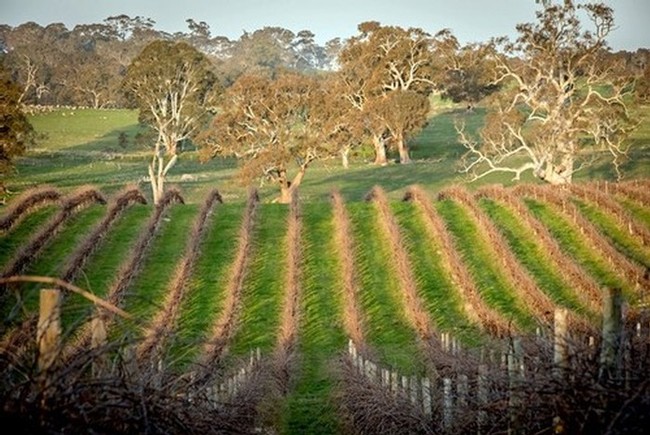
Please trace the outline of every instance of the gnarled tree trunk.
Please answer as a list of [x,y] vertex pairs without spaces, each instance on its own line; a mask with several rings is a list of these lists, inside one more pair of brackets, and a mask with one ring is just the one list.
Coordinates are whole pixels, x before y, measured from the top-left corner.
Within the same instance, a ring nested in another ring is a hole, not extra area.
[[148,168],[149,178],[152,188],[152,192],[154,205],[158,205],[164,194],[164,183],[167,172],[173,167],[176,162],[178,157],[175,153],[175,149],[171,158],[165,166],[164,161],[164,157],[165,153],[158,142],[151,161]]
[[400,161],[401,164],[406,164],[411,163],[411,160],[409,154],[408,147],[405,142],[404,138],[402,134],[398,135],[397,134],[396,140],[398,151],[399,151]]
[[379,165],[386,165],[387,163],[386,149],[385,142],[384,138],[380,135],[375,135],[373,138],[373,143],[375,150],[375,159],[374,164]]
[[280,185],[280,195],[276,202],[283,204],[290,204],[291,202],[293,192],[298,189],[304,177],[306,170],[306,166],[300,168],[299,172],[296,175],[290,182],[286,175],[286,171],[281,171],[280,175],[278,180]]
[[560,165],[548,161],[545,166],[541,167],[535,174],[537,177],[546,182],[553,185],[563,185],[572,183],[572,177],[574,170],[574,157],[570,154],[565,154]]

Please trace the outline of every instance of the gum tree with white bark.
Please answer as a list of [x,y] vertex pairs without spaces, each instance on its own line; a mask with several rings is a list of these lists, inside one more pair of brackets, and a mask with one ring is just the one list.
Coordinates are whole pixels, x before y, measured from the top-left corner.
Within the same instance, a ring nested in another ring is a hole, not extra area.
[[148,167],[148,172],[153,194],[154,204],[158,204],[164,193],[164,183],[167,174],[177,161],[179,153],[179,144],[193,137],[212,115],[220,88],[207,58],[194,48],[183,42],[178,43],[160,40],[147,45],[143,50],[132,62],[127,71],[124,86],[135,99],[140,110],[140,121],[150,126],[158,135],[153,147],[152,159]]
[[[630,115],[631,84],[633,79],[626,75],[622,63],[611,61],[606,39],[614,29],[613,9],[601,3],[578,3],[571,0],[565,0],[559,4],[550,0],[542,0],[536,22],[517,25],[518,37],[513,43],[506,38],[493,41],[494,49],[490,55],[493,66],[491,82],[502,89],[487,99],[488,114],[478,136],[473,136],[461,125],[457,126],[460,140],[467,150],[463,158],[461,171],[469,174],[472,181],[493,173],[509,173],[518,181],[524,172],[531,171],[534,177],[554,185],[571,183],[574,173],[608,155],[618,177],[622,176],[620,167],[628,152],[626,139],[635,124]],[[583,20],[590,24],[587,28],[583,27]]]
[[280,194],[276,202],[289,203],[295,190],[300,186],[309,167],[315,160],[334,155],[333,143],[328,136],[335,133],[329,119],[333,116],[327,109],[326,91],[320,78],[292,72],[281,72],[273,78],[260,73],[243,75],[225,92],[223,108],[214,119],[210,127],[203,131],[197,140],[201,148],[201,156],[204,161],[217,157],[234,156],[239,162],[239,178],[246,184],[257,180],[274,184],[279,187]]

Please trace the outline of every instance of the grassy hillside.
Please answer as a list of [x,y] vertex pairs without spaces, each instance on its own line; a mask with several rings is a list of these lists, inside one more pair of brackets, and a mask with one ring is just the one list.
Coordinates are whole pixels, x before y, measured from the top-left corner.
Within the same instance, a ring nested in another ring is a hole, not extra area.
[[[64,109],[32,116],[30,120],[41,137],[37,145],[17,162],[17,173],[5,180],[11,191],[16,193],[40,185],[52,185],[68,190],[83,184],[93,185],[108,193],[118,190],[125,184],[141,182],[147,174],[148,154],[152,140],[138,124],[136,111],[83,109],[73,111]],[[373,158],[369,149],[356,150],[351,157],[351,168],[344,171],[338,158],[315,162],[308,172],[301,190],[303,201],[327,200],[332,188],[339,189],[347,201],[358,201],[376,185],[380,185],[391,199],[399,199],[409,185],[419,184],[432,192],[456,182],[463,183],[463,177],[454,169],[465,148],[459,145],[454,125],[458,122],[464,123],[471,129],[481,125],[485,113],[480,108],[470,113],[461,108],[434,100],[434,109],[427,125],[410,143],[414,163],[406,169],[398,164],[376,167],[370,163]],[[201,164],[194,149],[186,149],[181,153],[178,164],[170,171],[167,182],[181,186],[187,202],[200,203],[210,189],[217,187],[230,202],[245,202],[247,188],[235,181],[236,162],[231,159],[216,159]],[[650,134],[648,118],[649,108],[639,108],[643,121],[630,139],[634,145],[628,162],[623,168],[629,178],[645,177],[650,169]],[[613,179],[613,174],[608,166],[597,163],[590,168],[575,174],[578,180]],[[468,186],[472,188],[482,184],[512,184],[508,175],[492,175]],[[274,198],[277,194],[275,186],[258,186],[262,202]],[[183,174],[192,176],[189,181],[181,181]],[[534,181],[527,172],[523,181]],[[143,184],[143,190],[146,195],[148,188]]]
[[[273,411],[277,415],[269,420],[287,433],[336,433],[340,420],[335,400],[338,394],[336,364],[350,337],[345,320],[347,299],[342,295],[341,260],[333,241],[334,215],[331,203],[301,201],[300,218],[303,222],[300,241],[304,258],[299,266],[301,287],[297,347],[293,348],[292,382],[284,393],[283,405]],[[380,226],[378,208],[371,202],[346,202],[355,249],[353,265],[358,277],[356,296],[363,325],[362,346],[370,357],[407,375],[421,375],[431,370],[430,356],[436,344],[419,339],[404,298],[395,252]],[[236,323],[227,344],[229,358],[218,360],[212,370],[225,376],[258,348],[262,357],[272,361],[277,346],[286,262],[287,206],[261,204],[253,225],[251,258],[246,269]],[[191,370],[203,340],[210,336],[211,325],[224,309],[223,296],[227,282],[227,265],[232,262],[237,241],[236,231],[242,219],[242,206],[223,204],[215,208],[195,266],[187,283],[177,326],[172,329],[174,339],[160,342],[166,349],[161,366],[171,374]],[[489,329],[466,313],[466,301],[441,259],[436,243],[440,236],[426,237],[421,214],[413,204],[393,202],[389,210],[397,225],[416,281],[417,294],[436,334],[451,332],[466,347],[476,347],[491,340]],[[453,194],[442,199],[428,198],[443,220],[461,260],[484,302],[523,332],[548,324],[546,319],[533,316],[526,295],[507,281],[499,259],[506,256],[483,239],[486,229]],[[137,322],[112,325],[108,334],[119,343],[126,336],[137,339],[163,305],[174,271],[180,260],[199,208],[193,204],[178,204],[170,206],[156,232],[119,306],[136,316]],[[565,306],[594,325],[599,317],[587,313],[574,294],[573,282],[564,278],[563,271],[546,257],[546,246],[510,210],[496,200],[483,197],[479,203],[525,269],[557,306]],[[642,290],[648,283],[639,275],[635,288],[628,273],[609,266],[609,260],[590,247],[595,241],[576,221],[564,219],[549,201],[516,193],[530,214],[545,227],[574,263],[602,286],[622,287],[633,311],[644,305]],[[628,234],[632,224],[641,231],[650,232],[648,222],[635,216],[647,214],[650,206],[632,193],[610,195],[610,199],[623,208],[625,221],[614,217],[609,209],[582,202],[569,192],[564,199],[574,204],[580,216],[600,230],[611,248],[641,271],[647,266],[648,246]],[[109,280],[117,275],[150,214],[150,206],[134,205],[127,209],[96,247],[75,283],[101,296],[105,295]],[[106,212],[107,205],[88,205],[70,217],[24,271],[28,274],[58,276],[68,256],[79,246]],[[59,206],[46,205],[29,211],[14,227],[1,234],[3,268],[11,261],[6,252],[28,245],[31,233],[47,224],[44,219]],[[6,293],[3,297],[3,335],[8,342],[18,326],[37,311],[35,285],[22,286],[20,301]],[[64,337],[69,337],[94,312],[94,307],[78,297],[65,299],[64,308]],[[646,182],[629,185],[640,192]],[[592,184],[583,184],[588,189],[598,188]]]
[[[480,185],[461,185],[453,164],[461,151],[453,135],[453,118],[468,117],[480,124],[481,111],[469,114],[451,108],[440,111],[413,144],[414,165],[377,168],[364,162],[361,154],[348,172],[335,161],[322,162],[309,172],[294,207],[268,203],[276,194],[268,185],[254,192],[234,183],[235,162],[219,160],[200,165],[194,151],[185,152],[170,178],[181,196],[158,210],[150,204],[129,203],[103,232],[98,231],[125,189],[145,173],[146,150],[136,144],[136,113],[127,111],[54,112],[34,118],[36,129],[47,132],[47,138],[18,163],[18,172],[7,184],[16,193],[0,211],[0,222],[16,222],[0,232],[0,275],[27,274],[61,277],[79,251],[87,250],[84,262],[75,269],[74,283],[135,316],[130,321],[108,313],[78,295],[64,297],[61,366],[68,368],[61,379],[96,379],[100,359],[106,372],[118,377],[123,387],[136,375],[143,403],[164,394],[180,413],[188,403],[208,405],[204,417],[258,428],[266,426],[275,433],[340,433],[363,426],[350,406],[359,396],[373,399],[368,406],[385,415],[397,416],[387,397],[349,377],[348,345],[374,365],[376,379],[393,371],[404,377],[394,381],[400,384],[424,377],[438,380],[464,365],[463,359],[447,356],[443,337],[453,337],[454,345],[472,355],[496,360],[504,339],[551,330],[553,308],[568,308],[571,325],[599,329],[604,287],[622,288],[631,318],[642,318],[649,304],[650,220],[648,142],[641,138],[630,168],[636,179],[618,184],[578,178],[575,188],[560,189],[529,183],[517,188],[498,178],[484,179]],[[0,284],[2,323],[0,338],[3,395],[23,384],[37,372],[35,342],[39,284]],[[51,185],[62,197],[16,212],[35,187]],[[94,186],[106,201],[86,201],[64,213],[82,185]],[[90,346],[94,320],[102,319],[108,341],[105,356]],[[224,200],[209,211],[200,233],[195,227],[208,193],[216,188]],[[178,271],[188,257],[187,246],[197,247],[186,277]],[[296,218],[301,230],[293,246],[288,235]],[[294,284],[298,302],[292,309],[287,289]],[[341,192],[342,208],[337,211],[331,195]],[[153,343],[148,354],[139,345],[145,337]],[[117,143],[120,131],[128,135],[126,148]],[[181,174],[194,174],[196,181],[180,182]],[[607,179],[609,175],[597,168],[589,174]],[[141,184],[138,191],[149,199],[148,185]],[[421,194],[404,196],[416,186]],[[437,420],[420,412],[416,418]],[[89,244],[90,235],[102,233]],[[19,268],[14,260],[25,257]]]

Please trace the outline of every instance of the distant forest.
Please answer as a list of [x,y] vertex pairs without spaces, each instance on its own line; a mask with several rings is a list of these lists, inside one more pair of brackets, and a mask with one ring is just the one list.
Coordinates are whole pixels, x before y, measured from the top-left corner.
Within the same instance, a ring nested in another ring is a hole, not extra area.
[[[208,23],[186,19],[188,28],[186,32],[169,33],[156,29],[154,20],[139,16],[132,18],[125,14],[106,18],[102,23],[78,25],[71,30],[61,23],[53,23],[43,27],[33,21],[13,27],[0,24],[0,57],[3,67],[22,88],[21,102],[26,105],[58,105],[100,108],[126,107],[130,105],[121,89],[122,80],[130,63],[144,47],[155,40],[182,41],[190,44],[209,58],[223,86],[228,88],[243,73],[267,72],[272,75],[279,70],[289,70],[307,74],[337,70],[338,57],[346,42],[340,38],[331,39],[323,46],[316,43],[314,32],[303,30],[296,33],[280,27],[266,27],[250,32],[244,32],[238,40],[213,35]],[[631,68],[645,70],[649,52],[646,48],[633,53],[619,52],[612,55],[624,57]]]
[[24,90],[21,100],[26,105],[72,105],[99,108],[122,107],[129,105],[119,87],[128,66],[143,48],[154,40],[182,41],[191,45],[208,57],[223,85],[227,87],[245,72],[274,72],[280,70],[291,70],[305,73],[334,70],[343,42],[337,37],[323,46],[316,44],[312,31],[304,30],[297,33],[278,27],[268,27],[245,33],[237,40],[231,40],[223,36],[213,36],[207,23],[187,18],[188,31],[170,33],[155,29],[155,22],[148,18],[120,15],[105,19],[102,23],[78,25],[71,30],[61,23],[53,23],[43,27],[33,21],[13,27],[0,24],[0,57],[4,67]]

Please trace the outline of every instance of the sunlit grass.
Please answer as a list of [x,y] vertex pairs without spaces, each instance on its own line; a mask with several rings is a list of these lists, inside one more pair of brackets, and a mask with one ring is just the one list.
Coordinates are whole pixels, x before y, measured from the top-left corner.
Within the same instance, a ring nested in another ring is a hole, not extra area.
[[443,200],[436,203],[437,210],[445,220],[447,225],[457,242],[462,258],[475,280],[480,294],[488,304],[500,312],[503,317],[515,321],[521,328],[530,330],[534,327],[535,322],[531,314],[522,306],[522,302],[515,297],[515,289],[511,288],[495,263],[495,257],[482,238],[476,225],[462,207],[451,200]]
[[538,285],[555,303],[566,307],[577,312],[586,313],[586,307],[582,306],[571,289],[571,283],[564,279],[561,270],[554,269],[549,263],[547,255],[538,242],[534,233],[524,227],[516,215],[510,210],[494,201],[483,198],[478,202],[503,235],[519,261],[525,266]]
[[[77,277],[74,284],[100,297],[105,298],[109,287],[117,274],[122,261],[127,257],[129,250],[135,242],[140,231],[144,228],[147,218],[153,210],[151,206],[135,204],[125,210],[123,214],[102,240]],[[90,301],[78,295],[70,295],[70,303],[80,308],[63,320],[74,324],[80,321],[85,311],[89,311],[92,305]]]
[[408,375],[418,373],[423,370],[422,361],[418,347],[416,333],[409,325],[399,297],[400,287],[396,277],[391,271],[390,263],[393,259],[386,240],[382,239],[377,220],[377,213],[371,203],[352,203],[347,205],[357,250],[356,257],[358,261],[356,265],[360,282],[359,299],[360,309],[366,321],[366,341],[378,354],[379,363],[395,368]]
[[[124,304],[124,309],[135,317],[142,326],[160,309],[171,278],[183,254],[187,237],[190,233],[190,229],[198,210],[197,205],[174,205],[168,209],[167,215],[158,233],[152,242],[147,255],[141,261],[140,272],[129,287]],[[140,330],[130,331],[138,335]]]
[[650,248],[643,245],[637,237],[630,235],[626,228],[621,227],[613,216],[604,212],[594,205],[581,201],[575,200],[576,204],[589,220],[596,225],[599,229],[621,253],[648,268],[650,268]]
[[331,207],[325,203],[307,205],[303,209],[303,254],[304,258],[301,315],[298,340],[300,365],[299,378],[292,392],[287,399],[283,425],[288,433],[330,434],[340,432],[332,397],[334,385],[332,369],[333,358],[344,349],[347,341],[343,328],[342,288],[339,284],[337,271],[339,266],[334,245],[332,213]]
[[0,235],[0,268],[8,263],[17,252],[20,247],[26,243],[29,239],[49,218],[53,216],[57,209],[55,205],[49,205],[38,209],[31,212],[15,226],[9,231]]
[[196,263],[192,276],[187,285],[187,297],[182,303],[179,316],[179,325],[170,353],[175,363],[181,366],[192,361],[199,352],[203,343],[208,337],[212,330],[212,326],[223,309],[224,293],[238,242],[238,235],[243,209],[243,204],[222,204],[216,206],[209,229],[206,233],[201,245],[201,253]]
[[577,228],[556,212],[554,212],[550,206],[531,199],[524,199],[525,203],[533,214],[546,226],[565,252],[572,257],[586,269],[589,274],[593,276],[602,287],[621,288],[628,288],[625,283],[597,252],[595,252],[587,244],[584,237]]
[[[102,205],[92,205],[74,214],[65,222],[60,230],[27,269],[23,274],[58,278],[68,256],[81,241],[88,232],[101,218],[106,211],[106,207]],[[35,284],[25,284],[23,293],[26,309],[30,311],[37,311],[39,296],[36,290],[44,286]],[[73,308],[67,306],[63,308],[69,311]]]
[[279,326],[282,298],[284,294],[284,274],[286,267],[286,235],[288,207],[281,205],[268,205],[260,209],[259,222],[255,232],[254,239],[253,257],[249,266],[250,272],[246,278],[243,291],[239,327],[233,339],[231,351],[233,355],[238,356],[246,355],[252,350],[258,348],[264,353],[270,352],[275,346]]
[[628,199],[624,200],[620,200],[625,209],[636,219],[650,230],[650,207],[644,207],[640,205],[636,202]]
[[411,203],[401,202],[392,204],[392,209],[399,224],[402,229],[403,239],[409,250],[414,273],[418,282],[419,293],[423,300],[433,322],[442,331],[451,332],[458,338],[467,343],[475,344],[481,339],[481,334],[476,327],[471,324],[462,310],[462,298],[455,288],[448,273],[441,264],[440,246],[426,236],[427,232],[415,206]]

